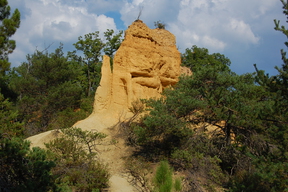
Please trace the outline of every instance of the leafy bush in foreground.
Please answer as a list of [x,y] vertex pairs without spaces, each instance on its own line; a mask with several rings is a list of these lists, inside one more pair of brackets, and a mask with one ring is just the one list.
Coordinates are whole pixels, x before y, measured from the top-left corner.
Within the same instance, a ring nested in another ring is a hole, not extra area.
[[51,168],[55,167],[55,162],[47,159],[47,155],[45,150],[38,148],[34,148],[30,151],[30,143],[21,139],[17,138],[5,138],[4,134],[0,134],[0,191],[31,192],[46,192],[50,190],[55,190],[56,188],[54,184],[54,177],[51,172]]
[[98,161],[96,158],[97,154],[95,148],[96,146],[106,135],[96,132],[87,131],[83,131],[79,128],[69,128],[61,130],[65,134],[45,145],[51,151],[50,158],[56,159],[57,166],[52,170],[53,174],[57,176],[57,182],[59,186],[66,183],[69,187],[81,191],[85,192],[89,192],[93,190],[100,189],[107,187],[108,185],[109,174],[106,166]]

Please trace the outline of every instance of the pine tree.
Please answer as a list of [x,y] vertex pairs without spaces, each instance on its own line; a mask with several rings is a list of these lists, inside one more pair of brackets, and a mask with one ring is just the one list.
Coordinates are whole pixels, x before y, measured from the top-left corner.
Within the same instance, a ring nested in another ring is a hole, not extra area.
[[0,132],[4,133],[11,136],[18,136],[18,137],[23,135],[24,127],[22,122],[21,124],[18,120],[18,118],[19,114],[18,111],[14,110],[13,103],[8,100],[9,99],[4,99],[4,97],[0,92],[0,123],[1,127],[0,128]]
[[[288,109],[288,58],[286,57],[286,53],[282,48],[281,50],[281,54],[283,63],[281,67],[282,68],[276,67],[279,73],[276,77],[273,77],[273,81],[274,80],[270,86],[271,89],[276,91],[280,93],[284,100],[286,101],[285,104],[284,108]],[[275,27],[274,30],[282,32],[288,39],[288,28],[287,30],[285,26],[280,26],[280,21],[275,19],[274,22],[275,23]],[[288,1],[281,0],[281,1],[283,5],[283,12],[287,19],[286,24],[288,21]],[[288,41],[284,42],[284,43],[287,49],[288,45]],[[285,113],[288,113],[288,110],[285,110]]]
[[[285,122],[286,115],[278,113],[282,107],[277,104],[278,109],[275,109],[275,103],[284,104],[281,95],[269,91],[266,86],[256,84],[254,74],[248,74],[238,75],[229,69],[230,60],[220,53],[209,54],[208,49],[194,47],[183,54],[183,64],[192,69],[194,75],[187,77],[181,77],[179,82],[173,89],[164,91],[165,99],[145,101],[151,113],[143,117],[141,122],[133,127],[139,143],[143,147],[143,151],[149,150],[149,155],[164,155],[168,158],[172,157],[182,167],[195,171],[195,174],[203,174],[204,170],[199,166],[208,167],[210,171],[204,177],[216,183],[221,183],[221,171],[231,173],[231,191],[241,191],[240,185],[251,191],[280,191],[287,186],[286,171],[287,164],[280,162],[286,158],[279,151],[285,151],[287,134]],[[266,175],[275,175],[279,172],[276,178],[268,177]],[[194,128],[195,132],[188,131]]]
[[[257,83],[258,83],[267,90],[267,94],[270,94],[265,98],[274,102],[270,116],[266,118],[266,121],[270,123],[269,130],[271,137],[277,144],[277,145],[281,146],[282,152],[284,155],[288,149],[288,130],[287,132],[288,123],[287,118],[288,120],[288,60],[286,56],[286,52],[281,48],[281,55],[283,63],[281,67],[275,67],[279,72],[277,75],[269,77],[269,74],[264,74],[264,70],[258,70],[255,63],[255,66],[257,74],[256,79]],[[275,19],[274,21],[275,25],[275,30],[283,33],[288,38],[288,30],[284,25],[280,26],[280,21]],[[283,3],[283,12],[286,17],[288,23],[288,2],[283,0],[279,0]],[[286,47],[288,47],[288,41],[284,42]]]
[[[276,113],[276,115],[281,118],[277,118],[278,123],[277,124],[278,129],[273,131],[277,131],[279,134],[276,136],[278,140],[282,143],[284,155],[288,150],[288,94],[288,58],[286,57],[286,53],[282,48],[281,52],[282,58],[283,63],[281,68],[277,67],[275,68],[278,70],[279,74],[271,79],[273,79],[273,81],[269,84],[271,90],[275,90],[278,96],[276,99],[276,103],[277,105],[275,109]],[[274,21],[275,25],[275,30],[280,31],[288,38],[288,30],[283,24],[280,28],[280,21],[275,19]],[[283,12],[286,17],[287,18],[286,23],[288,22],[288,1],[281,0],[281,1],[283,5]],[[288,47],[288,42],[287,40],[284,44]],[[287,161],[288,157],[286,157]]]
[[69,108],[72,109],[79,108],[81,96],[81,87],[77,81],[77,77],[80,76],[81,70],[74,62],[69,62],[62,51],[63,47],[61,46],[52,53],[45,53],[38,51],[31,55],[27,55],[27,62],[23,62],[19,67],[13,69],[13,72],[10,84],[11,88],[18,94],[18,100],[17,105],[23,121],[26,122],[26,130],[28,135],[34,134],[40,131],[45,131],[51,127],[49,127],[52,121],[57,117],[57,113],[65,110]]
[[[284,63],[282,66],[282,71],[278,68],[277,68],[279,71],[283,79],[284,76],[287,78],[285,79],[287,84],[288,65],[288,60],[286,56],[286,52],[282,49],[281,51],[282,59]],[[275,27],[274,29],[281,32],[288,38],[288,29],[286,29],[286,27],[282,25],[281,27],[280,25],[280,21],[275,19],[274,21],[275,25]],[[283,0],[280,1],[282,2],[284,11],[282,12],[286,15],[287,21],[285,22],[288,22],[288,2]],[[287,40],[284,44],[288,47],[288,43]]]
[[30,144],[28,141],[24,140],[14,137],[10,138],[5,134],[0,134],[0,191],[31,192],[45,192],[50,190],[54,188],[54,179],[50,171],[55,165],[54,161],[47,160],[46,155],[47,157],[46,151],[42,150],[44,149],[36,148],[30,149]]
[[16,47],[16,44],[14,40],[10,40],[10,37],[15,34],[15,33],[17,29],[20,25],[20,13],[18,9],[16,9],[13,13],[11,17],[10,18],[10,13],[11,9],[9,5],[7,0],[0,0],[0,75],[4,75],[6,71],[10,69],[10,64],[8,60],[8,55],[11,54]]

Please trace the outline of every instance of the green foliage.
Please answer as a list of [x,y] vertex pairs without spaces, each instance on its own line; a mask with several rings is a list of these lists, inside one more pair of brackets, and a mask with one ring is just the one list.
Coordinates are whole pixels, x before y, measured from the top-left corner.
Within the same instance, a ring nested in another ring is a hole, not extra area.
[[181,178],[176,178],[174,182],[174,185],[175,191],[181,191],[182,189],[182,185]]
[[[287,85],[287,81],[288,59],[286,57],[286,51],[285,53],[283,49],[281,51],[282,59],[284,63],[282,66],[282,69],[277,68],[283,81],[284,85],[288,86]],[[288,37],[288,31],[285,26],[282,25],[280,28],[280,21],[275,19],[275,21],[274,19],[275,27],[274,29],[281,32],[287,37]],[[281,0],[281,1],[283,5],[283,11],[284,15],[288,16],[288,3],[287,1]],[[285,42],[286,47],[288,47],[288,42]]]
[[[281,53],[283,63],[281,68],[277,67],[275,68],[278,70],[279,74],[275,76],[269,77],[269,75],[264,75],[264,71],[259,71],[256,67],[257,73],[257,82],[264,87],[270,92],[273,93],[272,98],[275,102],[274,108],[273,108],[275,116],[273,118],[269,118],[270,121],[274,121],[272,132],[274,132],[273,135],[274,139],[282,143],[283,151],[288,152],[288,125],[287,119],[288,117],[288,60],[286,56],[286,53],[282,48]],[[274,29],[281,32],[287,37],[288,31],[284,25],[280,26],[280,21],[275,19],[275,27]],[[281,0],[283,7],[283,13],[287,18],[288,14],[288,5],[287,1]],[[284,42],[285,46],[288,47],[288,42]]]
[[18,67],[13,70],[10,86],[18,95],[18,106],[19,112],[25,122],[26,134],[31,135],[48,129],[50,124],[56,116],[59,111],[65,110],[68,108],[74,109],[79,107],[81,96],[81,87],[77,81],[76,81],[81,72],[79,68],[75,67],[74,63],[68,61],[62,51],[63,47],[61,45],[55,52],[50,54],[37,51],[32,55],[27,56],[28,61],[23,63]]
[[[102,133],[87,131],[83,131],[79,128],[69,128],[61,130],[64,135],[46,144],[46,147],[51,151],[50,158],[55,159],[57,164],[53,170],[53,174],[57,176],[57,182],[60,187],[69,188],[75,188],[81,191],[91,191],[94,189],[99,189],[107,187],[108,180],[109,176],[106,166],[102,164],[95,158],[96,154],[96,145],[106,136]],[[67,183],[66,187],[62,184]]]
[[159,167],[157,168],[154,180],[156,188],[156,191],[163,192],[171,192],[172,190],[173,185],[173,181],[172,174],[173,172],[169,165],[167,161],[161,161]]
[[[275,185],[275,189],[283,189],[287,180],[281,181],[288,176],[286,172],[272,181],[268,181],[264,176],[268,171],[269,164],[283,166],[288,159],[284,154],[287,135],[285,130],[285,113],[281,113],[280,98],[276,99],[278,94],[268,91],[266,86],[255,84],[255,74],[237,75],[229,70],[230,61],[223,55],[216,53],[210,55],[207,49],[194,47],[190,51],[188,48],[183,56],[183,64],[191,68],[194,76],[180,78],[180,82],[172,89],[164,90],[165,99],[145,101],[150,113],[144,116],[138,123],[131,124],[131,128],[136,136],[136,143],[141,146],[142,152],[148,152],[144,156],[157,159],[160,155],[169,158],[178,168],[191,171],[190,179],[197,183],[197,177],[205,178],[205,187],[211,190],[218,185],[238,186],[242,185],[248,188],[254,189],[248,182],[254,173],[264,173],[255,179],[253,185],[258,185],[264,181],[268,185],[267,190],[272,190],[271,186]],[[258,166],[262,164],[268,168],[264,169]],[[271,169],[271,174],[276,173],[276,169]],[[255,172],[245,172],[246,168]],[[244,178],[239,180],[239,175]],[[279,107],[277,110],[274,105]],[[260,163],[256,163],[258,159]]]
[[82,67],[84,72],[84,76],[82,81],[84,84],[85,91],[87,96],[90,96],[96,89],[100,81],[101,76],[100,72],[101,72],[100,68],[101,66],[101,52],[105,45],[99,36],[99,31],[95,31],[97,32],[87,34],[86,33],[84,37],[80,36],[77,41],[74,45],[76,49],[77,50],[83,52],[83,57],[81,56],[77,56],[75,51],[71,53],[69,53],[71,57],[79,63]]
[[230,71],[229,67],[231,63],[231,62],[228,58],[223,55],[219,53],[217,53],[209,54],[209,53],[208,49],[204,48],[198,48],[195,44],[191,49],[187,48],[184,54],[182,54],[182,65],[183,65],[190,68],[193,72],[193,73],[203,69],[203,68],[208,67],[213,67],[216,73],[222,71]]
[[122,38],[123,34],[123,31],[119,31],[117,34],[113,35],[114,34],[114,30],[110,29],[110,31],[108,28],[106,32],[104,32],[104,35],[106,39],[106,41],[104,49],[104,53],[112,59],[114,55],[113,55],[119,48],[123,40]]
[[171,192],[174,188],[175,190],[176,191],[181,191],[182,188],[181,179],[176,177],[175,182],[173,182],[173,171],[168,162],[166,161],[161,161],[159,166],[158,166],[155,174],[154,179],[155,186],[154,191],[161,192]]
[[186,128],[186,123],[180,119],[177,118],[171,110],[171,109],[167,107],[166,103],[167,101],[163,99],[155,100],[150,99],[145,102],[146,106],[150,109],[150,114],[143,117],[141,121],[137,123],[132,124],[132,130],[136,136],[136,141],[139,145],[146,146],[142,149],[149,151],[149,154],[152,158],[162,154],[169,155],[174,148],[179,146],[181,142],[187,138],[192,132],[187,126]]
[[47,156],[45,151],[39,148],[34,148],[31,150],[29,149],[30,145],[29,141],[24,141],[18,138],[6,138],[4,134],[2,134],[0,140],[0,182],[1,190],[8,191],[19,191],[30,192],[34,191],[45,192],[54,189],[56,189],[54,185],[54,178],[51,173],[51,169],[56,165],[53,161],[47,160]]
[[[207,189],[212,190],[217,186],[221,186],[226,180],[220,165],[222,161],[217,155],[219,151],[216,146],[213,145],[213,141],[211,141],[211,138],[208,138],[208,135],[197,133],[192,136],[186,143],[179,148],[174,151],[171,157],[171,162],[177,167],[189,171],[189,174],[185,176],[189,183],[194,183],[194,188],[189,189],[198,191],[201,185]],[[203,178],[200,181],[199,178]]]
[[104,137],[108,136],[102,133],[89,131],[85,130],[84,132],[81,128],[69,128],[67,129],[62,129],[62,132],[71,140],[76,143],[86,145],[87,148],[90,154],[92,154],[94,149],[95,152],[95,149],[97,143],[98,145],[100,141],[101,142]]
[[[270,129],[275,127],[274,122],[268,120],[272,118],[275,102],[271,94],[262,86],[255,85],[254,80],[254,76],[250,74],[237,75],[228,71],[217,71],[214,66],[207,66],[202,69],[198,68],[195,72],[193,78],[185,78],[183,84],[180,83],[176,90],[169,92],[176,104],[171,106],[175,111],[179,111],[182,117],[187,117],[186,119],[193,124],[206,123],[222,130],[214,133],[210,139],[217,150],[213,154],[218,156],[221,160],[221,169],[231,174],[236,175],[249,167],[253,167],[253,163],[249,157],[247,157],[247,153],[252,154],[258,158],[261,156],[266,156],[273,153],[272,144],[275,150],[282,148],[277,141],[270,138],[278,132]],[[263,180],[256,184],[256,179],[254,185],[259,185]],[[183,103],[182,98],[185,98]]]
[[16,47],[16,43],[14,40],[10,40],[10,37],[15,34],[15,33],[18,27],[19,29],[20,23],[20,13],[18,9],[15,9],[10,18],[10,13],[11,9],[9,5],[7,0],[1,0],[0,3],[0,23],[1,21],[0,30],[0,79],[2,75],[6,75],[4,73],[10,69],[10,64],[8,60],[8,55],[11,54]]
[[86,98],[81,99],[79,108],[76,108],[74,109],[70,107],[65,109],[61,111],[58,111],[54,117],[51,121],[48,126],[48,129],[60,129],[64,127],[70,127],[74,125],[75,123],[76,122],[84,119],[92,113],[93,105],[94,98],[90,97]]
[[81,65],[84,73],[81,77],[81,83],[85,89],[86,96],[88,97],[94,93],[100,82],[101,76],[101,65],[103,50],[105,54],[111,57],[111,64],[114,52],[118,50],[122,41],[121,36],[122,38],[123,31],[119,31],[119,33],[114,36],[114,30],[108,30],[103,34],[107,42],[103,42],[99,35],[99,30],[93,33],[85,34],[84,37],[80,36],[77,41],[74,45],[77,51],[81,51],[84,56],[77,56],[75,51],[69,53],[69,57],[76,62]]
[[159,29],[165,29],[166,25],[166,24],[162,22],[160,20],[155,22],[154,21],[154,26]]
[[[288,130],[287,124],[288,112],[287,108],[288,104],[287,91],[288,83],[287,81],[288,77],[287,68],[288,61],[286,57],[286,52],[282,49],[281,51],[282,59],[284,63],[281,68],[277,67],[279,74],[271,77],[263,71],[258,69],[255,63],[256,73],[256,81],[264,91],[261,100],[265,100],[268,105],[262,109],[260,119],[266,124],[262,124],[261,133],[261,137],[266,136],[266,140],[259,142],[259,135],[253,139],[254,145],[254,153],[248,155],[252,162],[249,171],[245,171],[243,170],[235,174],[235,178],[231,179],[230,191],[241,191],[245,189],[245,191],[287,191],[288,187],[288,180],[287,163],[288,158],[287,154],[288,148]],[[285,26],[280,26],[280,21],[274,20],[275,24],[275,30],[282,32],[286,37],[288,34],[287,30]],[[287,16],[288,4],[283,0],[281,0],[284,9],[283,13]],[[286,47],[288,46],[288,42],[285,42]],[[245,149],[246,153],[249,150]],[[264,148],[267,150],[260,150]]]
[[254,163],[253,161],[254,166],[250,169],[244,169],[240,172],[235,175],[229,187],[228,191],[235,192],[239,192],[244,190],[248,192],[260,191],[263,192],[269,192],[288,191],[288,179],[287,175],[288,163],[286,162],[280,162],[276,163],[270,160],[265,159],[256,157],[254,157]]
[[7,134],[11,136],[19,136],[17,137],[23,136],[23,131],[24,125],[18,121],[18,111],[14,110],[13,103],[8,100],[9,99],[4,99],[4,97],[0,92],[0,122],[1,126],[0,128],[0,132]]

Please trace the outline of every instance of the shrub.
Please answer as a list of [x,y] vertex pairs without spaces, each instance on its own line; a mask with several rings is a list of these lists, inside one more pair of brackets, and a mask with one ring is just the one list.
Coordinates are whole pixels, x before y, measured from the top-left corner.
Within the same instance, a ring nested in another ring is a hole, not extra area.
[[128,157],[130,158],[125,159],[126,163],[126,172],[127,174],[132,176],[132,178],[128,181],[133,184],[134,187],[138,189],[138,191],[147,192],[151,192],[152,189],[150,179],[149,179],[151,175],[150,175],[152,172],[151,168],[150,163],[145,161],[144,159],[139,157],[138,158],[132,157]]
[[155,187],[154,191],[161,192],[171,192],[173,188],[177,191],[180,191],[182,187],[181,186],[181,181],[178,177],[175,181],[175,183],[173,183],[173,179],[172,174],[173,176],[173,171],[168,162],[166,161],[161,161],[159,167],[157,168],[156,173],[154,179]]
[[56,190],[54,183],[54,178],[51,173],[51,169],[56,165],[52,160],[47,160],[47,155],[45,150],[38,148],[34,148],[30,151],[30,143],[21,139],[17,138],[10,138],[12,139],[4,138],[2,134],[0,137],[0,191],[8,191],[39,192],[45,192],[53,189]]
[[173,183],[172,174],[172,170],[169,165],[167,161],[162,161],[156,171],[155,177],[154,180],[156,188],[156,191],[163,192],[170,192],[172,189]]
[[166,25],[166,24],[160,21],[160,20],[155,22],[154,21],[154,26],[157,28],[161,29],[165,29]]
[[75,188],[81,191],[90,191],[107,187],[108,185],[109,174],[106,165],[99,162],[96,158],[97,153],[95,147],[106,135],[96,132],[87,131],[83,131],[79,128],[68,128],[62,130],[64,134],[63,137],[58,138],[45,145],[51,151],[50,158],[56,159],[57,166],[52,170],[57,177],[57,184],[63,187],[63,183],[67,184],[66,188],[68,187]]

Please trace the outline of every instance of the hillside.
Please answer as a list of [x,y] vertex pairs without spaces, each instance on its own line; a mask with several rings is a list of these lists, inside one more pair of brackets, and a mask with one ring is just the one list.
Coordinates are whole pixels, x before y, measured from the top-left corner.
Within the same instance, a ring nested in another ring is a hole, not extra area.
[[[287,63],[286,52],[281,51],[284,64],[278,70],[279,74],[270,76],[255,66],[255,73],[237,74],[230,69],[231,61],[225,55],[218,53],[209,53],[208,49],[193,46],[181,54],[177,49],[175,36],[165,29],[165,25],[158,22],[155,29],[150,29],[140,20],[136,20],[126,30],[122,42],[122,32],[115,33],[108,29],[104,34],[105,40],[100,38],[99,31],[80,36],[74,45],[77,50],[63,54],[63,45],[51,53],[39,51],[27,56],[27,61],[0,77],[1,92],[0,97],[0,191],[108,191],[115,192],[119,191],[168,192],[185,191],[208,192],[216,191],[243,192],[268,192],[288,191],[288,114]],[[275,20],[275,29],[282,32],[287,36],[287,30]],[[287,3],[282,2],[285,10],[287,15]],[[81,51],[82,55],[78,55],[77,51]]]
[[[129,109],[132,105],[132,102],[140,99],[159,98],[164,89],[176,83],[180,74],[180,63],[181,61],[180,54],[176,47],[176,43],[174,35],[163,29],[149,29],[141,20],[133,22],[125,32],[125,38],[115,56],[113,60],[113,72],[110,66],[110,58],[104,55],[101,72],[102,76],[99,87],[97,89],[94,102],[93,111],[89,117],[74,124],[73,127],[77,127],[85,130],[101,132],[109,135],[97,149],[99,152],[99,156],[102,162],[108,163],[108,168],[111,174],[109,191],[113,192],[122,191],[136,191],[127,181],[127,177],[132,177],[128,175],[125,177],[125,162],[123,158],[132,154],[132,152],[126,144],[124,139],[119,137],[115,140],[118,142],[114,145],[110,144],[119,130],[111,131],[111,128],[118,129],[117,124],[133,116]],[[43,133],[27,138],[31,143],[31,147],[44,147],[44,143],[47,143],[55,138],[53,131]]]

